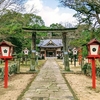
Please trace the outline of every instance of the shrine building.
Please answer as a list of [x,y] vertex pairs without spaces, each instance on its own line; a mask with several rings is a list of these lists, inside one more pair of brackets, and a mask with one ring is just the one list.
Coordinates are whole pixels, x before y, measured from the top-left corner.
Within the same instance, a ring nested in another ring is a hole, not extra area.
[[39,52],[40,50],[40,55],[47,57],[55,57],[62,54],[63,46],[62,39],[44,39],[46,40],[41,40],[39,44],[38,43]]

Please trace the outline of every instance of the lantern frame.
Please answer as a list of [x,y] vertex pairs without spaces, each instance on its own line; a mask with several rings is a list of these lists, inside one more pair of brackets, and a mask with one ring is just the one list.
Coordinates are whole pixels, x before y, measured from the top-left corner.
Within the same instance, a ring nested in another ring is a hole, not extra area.
[[95,39],[92,39],[88,44],[87,42],[88,55],[87,57],[90,59],[93,58],[100,58],[100,42]]
[[0,58],[5,60],[6,59],[12,59],[13,47],[15,46],[10,42],[3,40],[4,41],[0,42]]
[[24,54],[24,55],[28,55],[29,54],[29,50],[26,48],[23,50]]

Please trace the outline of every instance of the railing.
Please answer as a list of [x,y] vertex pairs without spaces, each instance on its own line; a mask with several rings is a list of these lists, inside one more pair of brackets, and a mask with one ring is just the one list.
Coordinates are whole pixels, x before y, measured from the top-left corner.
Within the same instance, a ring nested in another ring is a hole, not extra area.
[[[8,66],[8,72],[9,70],[8,75],[11,76],[13,74],[17,73],[17,64],[16,63]],[[0,68],[0,79],[3,79],[4,77],[4,67],[2,68]]]

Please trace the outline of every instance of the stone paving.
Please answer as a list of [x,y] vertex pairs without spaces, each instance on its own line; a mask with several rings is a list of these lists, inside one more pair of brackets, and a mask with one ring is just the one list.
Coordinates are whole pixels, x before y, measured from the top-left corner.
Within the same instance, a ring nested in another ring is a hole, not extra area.
[[60,72],[60,70],[57,64],[53,58],[48,58],[48,59],[44,65],[41,69],[39,73],[35,79],[32,83],[31,86],[30,86],[28,91],[26,91],[22,99],[23,100],[75,100],[66,83],[63,77]]

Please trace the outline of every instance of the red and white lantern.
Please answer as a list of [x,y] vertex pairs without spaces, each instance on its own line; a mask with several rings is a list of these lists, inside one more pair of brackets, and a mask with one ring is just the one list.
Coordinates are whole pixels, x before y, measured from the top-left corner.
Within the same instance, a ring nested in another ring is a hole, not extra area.
[[12,59],[13,47],[15,46],[13,44],[7,41],[3,40],[0,44],[0,58],[4,60],[5,60],[5,64],[4,73],[4,88],[7,88],[8,86],[8,60]]
[[1,59],[5,59],[8,58],[8,59],[12,58],[13,49],[14,45],[11,43],[7,41],[3,40],[0,44],[0,57]]
[[98,58],[100,55],[100,51],[99,53],[100,49],[100,42],[95,39],[91,40],[87,45],[88,49],[88,56],[89,58],[94,57]]
[[91,40],[87,45],[88,50],[88,54],[87,58],[90,59],[91,59],[92,67],[92,86],[95,90],[96,86],[96,68],[95,59],[100,58],[100,42],[95,39]]

